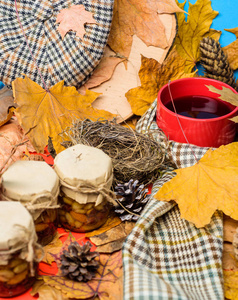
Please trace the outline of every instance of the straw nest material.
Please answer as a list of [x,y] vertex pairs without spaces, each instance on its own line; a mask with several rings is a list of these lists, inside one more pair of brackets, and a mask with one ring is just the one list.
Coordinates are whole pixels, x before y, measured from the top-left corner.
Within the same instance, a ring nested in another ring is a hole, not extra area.
[[118,124],[114,121],[103,120],[97,121],[93,121],[86,119],[83,121],[78,121],[61,134],[64,140],[62,144],[65,148],[78,144],[82,144],[98,148],[104,151],[112,160],[114,171],[114,184],[123,183],[127,182],[131,179],[137,180],[146,185],[155,181],[159,176],[161,169],[165,168],[164,164],[165,160],[165,154],[162,148],[153,138],[148,135],[134,132],[132,129],[124,127]]

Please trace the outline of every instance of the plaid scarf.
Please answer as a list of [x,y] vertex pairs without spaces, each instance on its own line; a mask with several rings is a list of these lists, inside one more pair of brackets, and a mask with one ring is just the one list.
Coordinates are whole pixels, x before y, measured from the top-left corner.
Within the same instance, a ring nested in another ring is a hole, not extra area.
[[[222,258],[223,244],[223,226],[222,213],[218,211],[215,212],[209,225],[203,228],[196,228],[192,223],[180,218],[180,212],[175,202],[167,202],[159,201],[153,198],[161,186],[175,175],[172,170],[168,170],[154,183],[150,201],[145,208],[140,218],[124,244],[123,249],[124,284],[124,299],[170,299],[185,300],[224,299],[223,290]],[[157,102],[155,101],[150,108],[137,124],[136,130],[140,132],[145,132],[152,130],[157,141],[166,148],[167,155],[174,160],[179,169],[195,164],[195,158],[189,145],[173,142],[165,143],[164,136],[158,128],[154,120]],[[201,158],[207,150],[206,148],[191,146],[197,158]]]

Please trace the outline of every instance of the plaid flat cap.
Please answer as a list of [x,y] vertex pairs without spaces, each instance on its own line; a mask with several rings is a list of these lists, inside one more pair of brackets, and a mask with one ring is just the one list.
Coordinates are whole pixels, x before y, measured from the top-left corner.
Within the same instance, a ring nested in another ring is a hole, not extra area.
[[[12,81],[18,77],[24,77],[24,74],[43,87],[43,80],[49,88],[58,82],[64,79],[66,85],[81,86],[90,76],[102,57],[109,33],[112,19],[113,9],[113,0],[17,0],[17,9],[15,6],[15,0],[0,0],[0,81],[9,86],[10,86]],[[69,8],[73,5],[83,5],[86,11],[91,12],[96,22],[84,24],[85,32],[83,39],[77,36],[75,31],[68,31],[63,39],[58,30],[59,24],[56,24],[56,19],[59,12],[63,9]],[[23,29],[29,44],[29,49],[23,33]],[[40,72],[37,70],[36,63],[39,68]],[[36,64],[34,62],[33,56],[35,58]]]

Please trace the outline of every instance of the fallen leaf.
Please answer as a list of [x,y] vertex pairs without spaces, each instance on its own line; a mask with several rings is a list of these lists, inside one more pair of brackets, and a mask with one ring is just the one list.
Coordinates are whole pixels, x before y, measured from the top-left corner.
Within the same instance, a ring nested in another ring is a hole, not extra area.
[[44,283],[45,282],[41,279],[37,279],[37,280],[33,286],[31,292],[30,290],[30,295],[35,296],[38,294],[40,296],[36,299],[41,300],[68,300],[68,298],[64,297],[60,290],[57,289]]
[[[64,296],[71,298],[80,299],[87,299],[93,297],[97,297],[102,300],[107,299],[122,299],[121,285],[122,269],[122,257],[121,250],[110,255],[104,254],[100,254],[99,260],[100,266],[97,272],[95,277],[90,281],[86,282],[79,282],[73,281],[59,275],[55,276],[43,276],[43,279],[46,284],[60,290]],[[111,296],[112,290],[114,297]]]
[[[22,144],[28,140],[24,137],[24,136],[23,132],[16,118],[14,117],[6,124],[0,127],[0,170],[4,171],[5,170],[9,167],[9,165],[18,160],[24,157],[24,153],[27,149],[27,147],[30,147],[29,143],[24,144]],[[12,151],[15,145],[17,145],[20,144],[16,149],[15,153],[12,156]],[[8,158],[10,160],[7,162]]]
[[[238,94],[237,92],[233,92],[230,88],[222,87],[222,90],[218,89],[211,85],[206,85],[210,91],[219,95],[220,95],[218,98],[224,101],[228,102],[233,105],[236,106],[238,106]],[[234,116],[236,117],[231,118],[232,121],[238,123],[238,116]]]
[[116,216],[114,215],[116,214],[111,214],[107,219],[106,223],[103,225],[98,229],[94,230],[90,232],[86,232],[85,235],[85,237],[91,237],[102,234],[107,231],[111,229],[116,226],[117,226],[122,222],[120,218]]
[[136,115],[142,116],[145,113],[156,98],[159,90],[163,85],[167,84],[170,80],[172,81],[176,79],[196,76],[195,72],[188,74],[184,72],[184,69],[186,62],[182,57],[178,55],[176,49],[172,49],[165,61],[161,64],[156,61],[156,60],[142,56],[141,61],[141,67],[139,72],[139,76],[141,81],[141,86],[131,89],[126,93],[126,97],[132,108],[132,112]]
[[238,220],[238,212],[237,208],[238,204],[238,190],[236,189],[238,174],[238,141],[224,146],[222,146],[215,150],[209,149],[203,157],[193,166],[182,169],[175,170],[177,175],[168,182],[164,184],[160,190],[156,193],[155,198],[162,201],[168,201],[173,200],[177,202],[181,212],[181,217],[195,224],[196,227],[202,227],[210,223],[211,217],[216,210],[221,210],[227,215],[236,220]]
[[238,221],[236,220],[234,220],[228,216],[224,215],[223,220],[223,239],[224,241],[232,243],[234,238],[234,233],[235,235],[236,230],[238,227]]
[[222,262],[222,264],[223,270],[227,270],[238,271],[238,262],[235,258],[234,252],[234,248],[232,244],[227,242],[224,242],[223,245]]
[[60,143],[62,139],[59,134],[63,132],[66,127],[71,126],[72,122],[77,119],[83,119],[88,118],[95,121],[99,118],[112,119],[115,115],[112,114],[103,110],[94,109],[91,104],[100,94],[87,90],[84,96],[78,93],[75,87],[65,87],[63,81],[59,82],[47,91],[26,76],[23,78],[18,78],[12,82],[15,101],[18,105],[16,111],[16,115],[22,127],[25,132],[32,128],[28,136],[32,144],[38,153],[43,153],[44,149],[48,142],[48,137],[50,136],[54,143],[54,147],[57,153],[61,152],[64,148]]
[[172,14],[176,12],[184,12],[184,10],[180,8],[177,4],[175,0],[159,0],[161,1],[157,1],[157,12],[160,14],[165,14],[163,13]]
[[228,299],[237,300],[238,298],[238,271],[223,271],[224,279],[224,288],[225,298]]
[[[185,67],[185,72],[189,73],[193,71],[196,64],[199,60],[200,56],[199,44],[203,37],[211,36],[215,39],[218,40],[220,36],[221,32],[212,30],[209,29],[214,19],[219,13],[212,9],[210,0],[198,0],[193,4],[189,3],[187,21],[184,14],[177,14],[178,30],[175,40],[174,44],[179,54],[184,58],[186,62]],[[186,2],[177,4],[182,10]]]
[[162,3],[160,1],[136,0],[131,0],[127,1],[123,0],[115,0],[112,25],[108,41],[108,43],[111,49],[122,56],[128,58],[130,53],[133,39],[133,35],[135,35],[143,41],[148,46],[153,46],[165,49],[169,46],[166,36],[164,27],[161,21],[158,11],[160,10],[164,13],[173,13],[181,10],[174,2],[174,0],[167,0]]
[[121,249],[124,242],[126,238],[134,227],[136,223],[126,221],[115,227],[103,233],[96,236],[90,237],[91,242],[96,245],[97,249],[97,251],[101,253],[112,253]]
[[82,40],[85,33],[85,30],[84,25],[88,23],[96,23],[92,13],[85,10],[84,5],[72,5],[72,6],[66,9],[62,9],[58,14],[57,16],[56,23],[60,23],[58,30],[60,32],[62,39],[63,39],[65,35],[68,31],[72,30],[76,31],[76,36],[80,37]]
[[15,109],[16,104],[14,104],[14,100],[13,96],[12,91],[7,88],[8,87],[2,87],[4,88],[0,89],[0,126],[1,126],[8,122],[11,118]]
[[44,252],[45,254],[43,260],[42,258],[42,262],[44,262],[48,264],[52,264],[52,262],[56,260],[55,259],[53,256],[59,253],[61,249],[63,244],[61,240],[60,239],[61,235],[57,232],[54,237],[54,238],[49,244],[44,247]]
[[225,47],[221,48],[228,57],[228,61],[230,65],[230,67],[234,70],[236,70],[238,67],[238,39],[237,41],[238,35],[238,27],[231,29],[225,29],[225,30],[234,34],[235,34],[236,38],[236,40],[230,44]]
[[111,57],[105,56],[101,59],[101,60],[97,67],[95,69],[92,75],[89,79],[83,86],[78,89],[79,92],[83,92],[84,95],[86,91],[86,89],[90,89],[98,86],[104,82],[109,81],[112,76],[115,69],[118,64],[125,60],[125,59],[120,58],[115,56],[116,57],[110,56]]

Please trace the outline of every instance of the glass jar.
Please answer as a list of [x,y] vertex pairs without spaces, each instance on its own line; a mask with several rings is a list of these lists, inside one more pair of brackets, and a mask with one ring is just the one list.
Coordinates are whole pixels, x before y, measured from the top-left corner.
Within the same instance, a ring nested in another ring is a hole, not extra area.
[[2,196],[3,200],[14,201],[19,201],[26,207],[31,214],[35,223],[35,228],[38,238],[39,243],[44,246],[52,241],[58,225],[57,211],[58,205],[59,183],[59,178],[53,169],[46,163],[42,161],[17,161],[8,168],[2,175]]
[[114,193],[110,190],[113,178],[112,165],[111,158],[101,150],[96,148],[79,144],[66,149],[57,155],[54,161],[54,168],[60,179],[61,187],[59,201],[61,206],[58,211],[59,217],[59,221],[63,227],[76,232],[87,232],[98,228],[104,224],[107,220],[111,205],[110,202],[113,201]]
[[38,258],[40,249],[41,255],[43,252],[42,248],[36,243],[37,238],[32,217],[25,207],[19,202],[0,201],[0,227],[5,229],[0,231],[0,297],[8,298],[17,296],[25,292],[34,284],[36,276],[39,259]]

